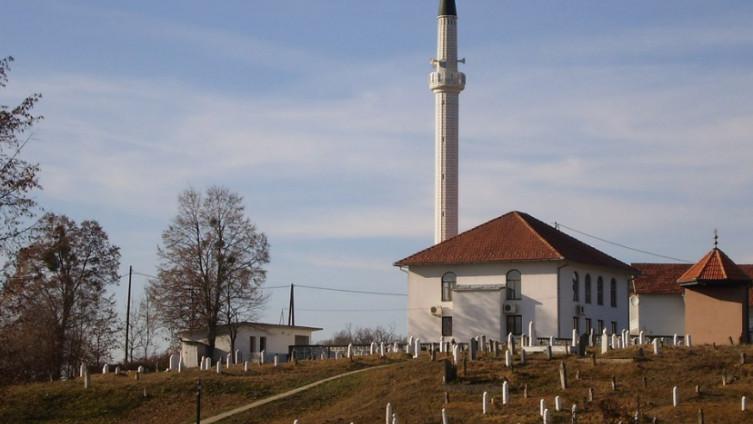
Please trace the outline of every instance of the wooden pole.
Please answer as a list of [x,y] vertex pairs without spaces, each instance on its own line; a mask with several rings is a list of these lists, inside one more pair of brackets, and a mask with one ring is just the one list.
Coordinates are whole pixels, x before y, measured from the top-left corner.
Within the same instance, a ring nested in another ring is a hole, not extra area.
[[129,349],[129,338],[130,316],[131,293],[132,273],[132,266],[129,266],[128,288],[127,297],[126,325],[125,328],[125,353],[124,364],[127,364],[129,361],[128,353]]

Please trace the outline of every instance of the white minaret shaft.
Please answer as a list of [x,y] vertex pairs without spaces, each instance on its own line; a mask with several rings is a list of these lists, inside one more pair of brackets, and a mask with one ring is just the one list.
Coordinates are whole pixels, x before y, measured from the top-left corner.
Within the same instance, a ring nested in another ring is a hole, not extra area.
[[437,56],[432,62],[434,69],[430,76],[430,87],[435,95],[435,243],[439,243],[458,234],[459,168],[458,164],[459,154],[459,93],[465,88],[465,75],[458,71],[458,63],[466,60],[458,60],[457,49],[457,14],[454,0],[441,0],[438,21],[438,43]]

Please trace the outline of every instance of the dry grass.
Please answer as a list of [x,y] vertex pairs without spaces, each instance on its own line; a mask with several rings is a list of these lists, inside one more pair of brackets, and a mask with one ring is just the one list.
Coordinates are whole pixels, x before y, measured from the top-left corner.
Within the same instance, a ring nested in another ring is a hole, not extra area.
[[[550,362],[542,355],[529,356],[528,364],[509,372],[501,359],[487,358],[468,364],[467,374],[456,383],[444,386],[441,382],[441,365],[425,357],[418,361],[408,361],[386,369],[377,370],[329,384],[233,418],[229,423],[252,423],[291,424],[296,417],[304,424],[384,423],[385,404],[390,401],[400,417],[400,423],[439,423],[442,406],[447,409],[451,423],[540,423],[539,400],[544,397],[548,408],[553,411],[554,395],[561,395],[565,409],[577,402],[579,423],[627,423],[634,415],[639,400],[645,423],[656,417],[659,423],[696,423],[698,409],[703,409],[706,423],[740,423],[753,422],[753,412],[740,412],[741,395],[753,396],[753,364],[739,365],[739,352],[744,351],[751,357],[753,348],[727,347],[722,348],[698,347],[690,350],[682,348],[666,349],[659,358],[647,353],[644,359],[618,363],[602,361],[593,367],[590,359],[564,358],[568,368],[570,388],[564,392],[560,389],[558,372],[560,357]],[[496,399],[489,415],[483,416],[481,412],[481,397],[485,390]],[[501,385],[505,378],[511,383],[511,404],[503,407],[501,403]],[[672,407],[671,389],[675,385],[680,388],[681,404],[677,409]],[[570,423],[570,413],[552,413],[553,423]],[[637,357],[637,350],[627,350],[611,354],[606,357]],[[735,379],[729,386],[721,387],[722,372]],[[589,387],[594,389],[594,402],[586,402]],[[449,392],[450,404],[444,405],[444,391]],[[528,384],[528,399],[523,399],[523,386]],[[616,378],[617,390],[612,392],[611,377]],[[701,395],[695,393],[695,385],[701,385]],[[644,375],[648,386],[642,386]],[[576,370],[581,378],[576,380]]]
[[[638,400],[646,423],[654,417],[661,423],[696,423],[697,409],[703,409],[707,423],[753,423],[753,411],[740,412],[740,396],[753,397],[753,363],[739,364],[740,351],[753,358],[753,347],[726,347],[666,348],[658,358],[647,350],[644,358],[639,358],[636,350],[612,352],[593,366],[591,361],[570,357],[549,361],[542,355],[529,355],[528,363],[511,371],[504,367],[503,360],[489,357],[468,363],[467,373],[460,372],[460,382],[442,385],[441,363],[430,361],[427,354],[419,360],[404,361],[399,355],[393,357],[394,366],[348,377],[325,384],[287,399],[270,404],[229,419],[228,423],[290,424],[298,417],[302,424],[383,423],[386,402],[391,402],[399,416],[401,424],[439,423],[442,406],[447,409],[451,423],[541,423],[538,413],[539,399],[544,398],[548,407],[553,411],[554,395],[561,395],[565,409],[577,402],[579,423],[627,423],[635,412]],[[255,369],[252,376],[229,375],[217,376],[213,373],[192,371],[181,375],[171,374],[147,375],[140,383],[124,377],[96,376],[91,391],[84,391],[79,381],[14,387],[1,392],[0,422],[131,422],[188,423],[194,412],[193,386],[196,378],[203,377],[205,384],[204,417],[240,406],[257,399],[339,373],[384,362],[371,359],[351,363],[347,361],[304,362],[295,367]],[[570,388],[560,391],[558,370],[560,360],[564,360],[568,368]],[[487,416],[481,415],[481,397],[485,390],[496,399]],[[506,379],[511,383],[511,404],[503,407],[501,403],[501,384]],[[681,403],[677,409],[671,406],[671,388],[676,385],[680,387]],[[553,413],[553,423],[570,423],[569,412]],[[595,389],[594,402],[586,402],[588,387]],[[728,386],[721,386],[723,372],[733,380]],[[617,391],[611,389],[611,376],[616,378]],[[450,403],[444,406],[444,391],[449,393]],[[610,362],[610,358],[627,358],[631,361]],[[523,386],[528,385],[528,399],[523,398]],[[145,386],[150,396],[144,400],[141,392]],[[695,385],[701,386],[701,395],[695,393]]]
[[204,387],[202,401],[202,416],[207,417],[235,407],[341,373],[388,362],[374,359],[362,359],[352,362],[345,359],[337,361],[304,361],[295,366],[282,363],[278,369],[270,365],[250,367],[249,372],[244,374],[241,366],[224,370],[222,375],[218,375],[213,371],[188,370],[181,373],[160,373],[144,374],[139,381],[124,375],[92,375],[92,387],[86,391],[80,379],[63,382],[29,384],[0,388],[0,423],[157,423],[162,424],[191,422],[195,416],[195,389],[197,379],[201,379]]

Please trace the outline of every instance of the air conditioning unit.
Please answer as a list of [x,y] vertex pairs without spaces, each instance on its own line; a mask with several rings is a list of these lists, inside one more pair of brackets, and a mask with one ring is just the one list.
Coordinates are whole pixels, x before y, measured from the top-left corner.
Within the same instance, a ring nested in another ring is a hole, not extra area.
[[443,309],[442,306],[432,306],[430,309],[431,314],[435,316],[440,317],[442,316]]
[[506,314],[513,314],[518,312],[518,305],[513,303],[505,303],[503,306],[503,312]]
[[585,315],[585,309],[584,305],[575,305],[574,309],[574,313],[576,316]]

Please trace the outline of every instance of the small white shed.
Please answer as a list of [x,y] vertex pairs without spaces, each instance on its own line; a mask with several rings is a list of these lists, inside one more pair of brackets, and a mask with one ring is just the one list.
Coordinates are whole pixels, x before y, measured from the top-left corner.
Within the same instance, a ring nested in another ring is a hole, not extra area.
[[[262,351],[265,355],[265,361],[270,360],[276,353],[281,360],[286,360],[288,355],[290,346],[311,344],[311,336],[313,332],[322,330],[322,328],[303,326],[292,326],[253,322],[239,323],[235,344],[235,348],[239,353],[238,361],[253,360],[258,359]],[[206,329],[191,330],[178,333],[181,340],[181,356],[185,367],[198,367],[201,357],[205,356],[208,343]],[[227,326],[220,326],[217,330],[213,362],[221,358],[224,360],[231,351],[230,333]]]

